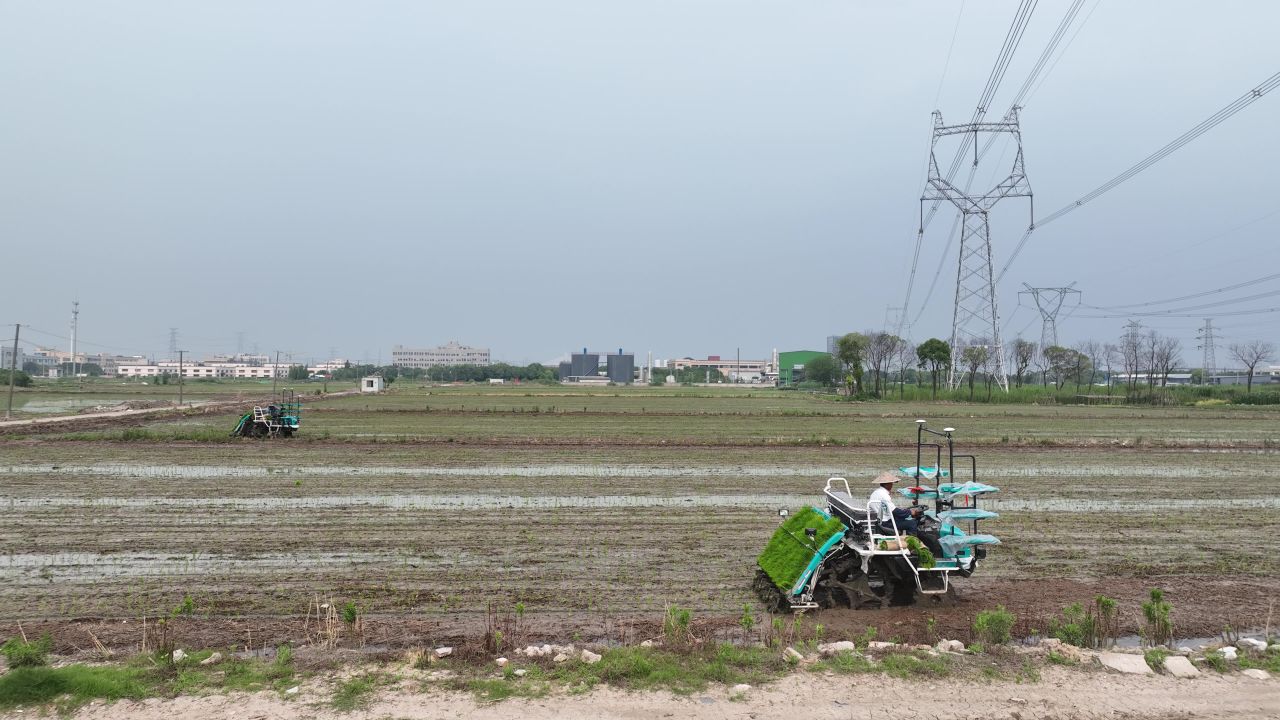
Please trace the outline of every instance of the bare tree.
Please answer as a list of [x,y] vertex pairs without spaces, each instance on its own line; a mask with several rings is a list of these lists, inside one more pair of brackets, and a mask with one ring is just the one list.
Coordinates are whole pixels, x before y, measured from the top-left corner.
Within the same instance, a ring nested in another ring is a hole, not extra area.
[[1087,384],[1092,387],[1104,350],[1102,344],[1093,340],[1087,340],[1076,344],[1075,349],[1088,359],[1090,369]]
[[868,367],[873,372],[874,392],[877,397],[881,395],[882,387],[893,360],[898,353],[899,346],[905,342],[896,335],[885,332],[868,331],[864,334],[867,339],[865,354],[865,360]]
[[1169,337],[1156,337],[1154,346],[1155,348],[1152,372],[1159,374],[1161,387],[1167,386],[1168,376],[1181,361],[1181,343],[1177,338]]
[[1023,379],[1028,367],[1036,353],[1037,348],[1035,343],[1023,339],[1019,337],[1010,343],[1009,352],[1010,364],[1015,368],[1015,382],[1017,387],[1022,387]]
[[1233,344],[1229,347],[1232,357],[1246,367],[1248,372],[1246,393],[1251,393],[1252,382],[1257,365],[1274,357],[1275,353],[1275,346],[1271,343],[1259,340],[1255,340],[1245,343]]
[[1136,387],[1138,373],[1141,368],[1143,354],[1142,350],[1143,346],[1141,337],[1136,330],[1122,336],[1119,348],[1121,362],[1125,372],[1128,377],[1127,386],[1128,393],[1132,394]]
[[974,343],[965,348],[962,353],[962,361],[967,369],[969,375],[968,382],[970,392],[969,399],[973,400],[975,380],[979,372],[989,361],[991,354],[988,344],[983,340],[975,340]]
[[1103,345],[1101,358],[1105,365],[1107,380],[1107,387],[1111,388],[1112,384],[1113,366],[1121,361],[1121,355],[1119,347],[1116,344],[1108,343]]
[[1042,347],[1038,347],[1033,358],[1034,367],[1040,374],[1043,387],[1048,385],[1052,367],[1051,357],[1047,352],[1048,348]]
[[914,365],[917,359],[915,352],[914,345],[905,339],[899,338],[901,342],[896,352],[896,356],[898,365],[900,398],[905,397],[906,370],[909,365]]

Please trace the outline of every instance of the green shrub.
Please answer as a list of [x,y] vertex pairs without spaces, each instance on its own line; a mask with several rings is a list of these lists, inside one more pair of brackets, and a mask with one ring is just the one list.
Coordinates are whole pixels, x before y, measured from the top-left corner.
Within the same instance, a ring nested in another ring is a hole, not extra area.
[[5,642],[0,648],[0,654],[3,654],[10,668],[47,666],[47,655],[52,651],[52,639],[49,634],[45,633],[39,639],[29,642],[15,637]]
[[1017,618],[1002,605],[998,605],[996,609],[979,612],[975,618],[973,625],[974,633],[983,643],[996,645],[1008,642],[1011,638],[1011,630]]

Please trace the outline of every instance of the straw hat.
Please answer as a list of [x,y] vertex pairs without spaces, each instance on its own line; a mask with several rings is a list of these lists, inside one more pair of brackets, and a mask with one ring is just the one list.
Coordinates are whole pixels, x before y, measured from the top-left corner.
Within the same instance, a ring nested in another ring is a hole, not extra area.
[[897,476],[890,472],[881,472],[873,481],[873,485],[891,484],[899,482],[901,480]]

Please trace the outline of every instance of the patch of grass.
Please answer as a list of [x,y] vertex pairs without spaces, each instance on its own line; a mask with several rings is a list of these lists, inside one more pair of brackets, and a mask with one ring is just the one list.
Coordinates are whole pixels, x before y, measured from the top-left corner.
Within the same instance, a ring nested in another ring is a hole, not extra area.
[[1149,648],[1144,653],[1144,658],[1148,666],[1155,672],[1160,673],[1164,673],[1164,663],[1169,654],[1168,651],[1162,648]]
[[1047,661],[1052,664],[1066,666],[1073,666],[1078,665],[1077,661],[1051,650],[1047,656]]
[[879,671],[879,667],[862,655],[845,651],[837,654],[827,659],[818,662],[814,667],[820,670],[828,670],[843,674],[859,674]]
[[1219,673],[1226,673],[1229,669],[1229,662],[1220,653],[1212,652],[1204,655],[1204,660],[1207,665]]
[[739,683],[758,684],[780,675],[786,668],[784,661],[775,653],[763,648],[747,648],[722,644],[712,648],[676,654],[662,649],[630,647],[608,649],[603,652],[601,661],[594,664],[571,662],[556,667],[549,674],[550,679],[572,691],[582,691],[601,684],[636,690],[667,690],[682,696],[703,690],[711,683],[730,685]]
[[1280,674],[1280,651],[1274,651],[1269,648],[1268,652],[1260,657],[1255,657],[1248,654],[1241,654],[1238,661],[1241,668],[1244,669],[1254,668],[1266,670],[1271,673]]
[[948,676],[952,670],[949,659],[942,656],[934,657],[923,654],[893,653],[882,658],[880,664],[881,669],[890,676],[902,679],[913,679],[923,677],[930,677],[935,678]]
[[153,694],[140,669],[124,666],[100,666],[71,665],[58,668],[31,666],[13,668],[0,678],[0,710],[55,702],[61,711],[68,711],[93,700],[141,699]]
[[995,610],[981,611],[976,615],[973,625],[974,632],[984,644],[997,645],[1007,643],[1011,638],[1010,631],[1017,617],[1000,604]]
[[36,640],[28,642],[16,637],[10,639],[0,646],[0,652],[5,658],[10,668],[47,666],[47,656],[52,649],[52,637],[46,633]]
[[378,688],[394,682],[395,678],[389,674],[377,672],[367,672],[340,683],[330,703],[332,708],[339,711],[347,712],[366,707],[371,703],[373,694]]

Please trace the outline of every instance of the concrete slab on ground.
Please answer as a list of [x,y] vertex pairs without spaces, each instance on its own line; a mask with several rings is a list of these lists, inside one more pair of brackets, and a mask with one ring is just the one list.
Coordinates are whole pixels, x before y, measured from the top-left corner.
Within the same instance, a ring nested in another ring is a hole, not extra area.
[[1164,663],[1164,669],[1170,674],[1176,677],[1183,678],[1197,677],[1202,673],[1193,665],[1187,657],[1179,655],[1173,655],[1165,658]]
[[1105,652],[1098,655],[1099,662],[1104,666],[1117,671],[1128,674],[1149,675],[1154,674],[1151,668],[1147,665],[1143,656],[1120,653]]

